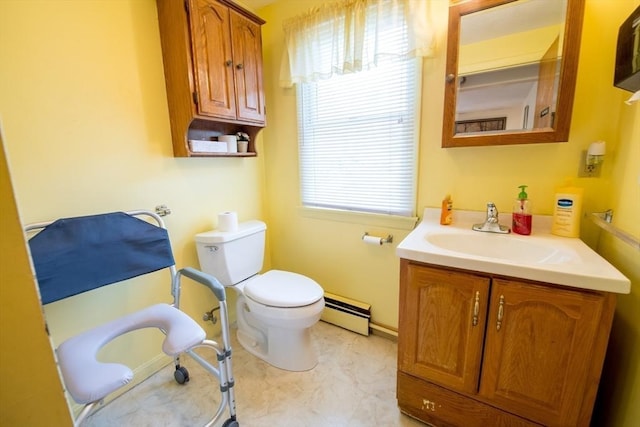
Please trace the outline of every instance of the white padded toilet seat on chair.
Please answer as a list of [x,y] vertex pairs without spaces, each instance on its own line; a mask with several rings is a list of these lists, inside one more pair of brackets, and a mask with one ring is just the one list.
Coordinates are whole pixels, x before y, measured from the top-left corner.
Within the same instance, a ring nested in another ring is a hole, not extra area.
[[323,297],[324,292],[321,286],[313,280],[305,276],[296,273],[277,270],[271,270],[247,282],[244,288],[244,295],[261,304],[274,307],[288,308],[301,307],[315,303]]
[[129,367],[119,363],[101,363],[96,358],[98,351],[108,342],[121,335],[134,330],[150,327],[162,329],[166,334],[162,347],[163,351],[170,356],[175,356],[201,343],[206,337],[205,331],[189,316],[172,306],[160,303],[143,309],[84,332],[63,342],[57,349],[59,364],[67,389],[76,402],[85,404],[99,400],[131,381],[133,373]]

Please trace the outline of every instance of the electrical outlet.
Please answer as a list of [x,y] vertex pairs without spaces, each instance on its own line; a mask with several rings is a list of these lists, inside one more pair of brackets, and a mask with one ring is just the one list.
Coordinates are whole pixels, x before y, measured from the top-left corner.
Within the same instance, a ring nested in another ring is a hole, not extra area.
[[587,150],[583,150],[581,154],[579,165],[578,173],[578,177],[600,177],[602,162],[594,165],[586,165],[587,154]]

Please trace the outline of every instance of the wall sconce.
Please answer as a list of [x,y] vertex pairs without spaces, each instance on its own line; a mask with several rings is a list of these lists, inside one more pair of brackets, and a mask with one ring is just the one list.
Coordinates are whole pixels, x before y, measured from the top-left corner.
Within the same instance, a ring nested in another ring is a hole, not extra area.
[[583,151],[581,170],[578,176],[585,177],[598,177],[600,174],[600,170],[606,151],[606,141],[596,141],[591,143],[586,151]]

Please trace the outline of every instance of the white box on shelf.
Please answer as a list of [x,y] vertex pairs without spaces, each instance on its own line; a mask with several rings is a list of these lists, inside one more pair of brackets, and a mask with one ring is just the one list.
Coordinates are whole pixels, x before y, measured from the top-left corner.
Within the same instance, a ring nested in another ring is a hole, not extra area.
[[195,140],[188,140],[191,152],[208,153],[227,153],[227,144],[224,142],[213,141]]

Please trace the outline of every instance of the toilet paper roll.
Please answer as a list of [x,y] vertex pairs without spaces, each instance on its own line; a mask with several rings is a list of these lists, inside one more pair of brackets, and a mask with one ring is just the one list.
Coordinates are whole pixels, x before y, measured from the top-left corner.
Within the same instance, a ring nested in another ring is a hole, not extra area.
[[236,212],[222,212],[218,214],[218,225],[217,230],[225,232],[238,231],[238,218]]
[[218,141],[224,142],[227,143],[227,152],[230,153],[237,153],[237,136],[235,135],[220,135],[222,136],[218,136]]
[[372,236],[368,235],[364,235],[362,238],[363,242],[366,244],[374,245],[379,246],[383,244],[382,238],[380,237]]

